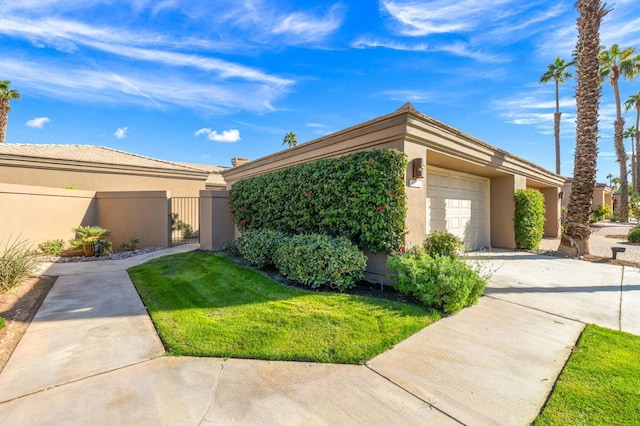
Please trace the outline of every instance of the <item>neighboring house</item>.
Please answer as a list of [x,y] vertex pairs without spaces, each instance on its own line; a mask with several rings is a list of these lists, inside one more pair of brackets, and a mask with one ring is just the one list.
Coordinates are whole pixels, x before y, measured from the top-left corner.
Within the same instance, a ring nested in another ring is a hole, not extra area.
[[[614,190],[609,186],[602,183],[595,183],[592,201],[592,210],[596,210],[602,205],[609,205],[612,212],[615,212],[614,205],[615,205]],[[561,189],[562,191],[562,207],[566,208],[568,205],[572,189],[572,178],[567,178]]]
[[557,237],[560,232],[560,188],[564,182],[564,178],[535,164],[485,143],[417,111],[409,102],[395,112],[271,155],[226,170],[221,173],[229,187],[239,180],[295,165],[329,157],[337,157],[353,152],[386,148],[395,148],[407,154],[409,163],[406,174],[407,214],[405,244],[409,247],[422,243],[426,235],[434,231],[447,230],[462,238],[470,250],[491,247],[515,248],[514,217],[514,195],[517,189],[534,188],[541,191],[544,196],[546,211],[545,236]]
[[221,175],[222,167],[165,161],[104,147],[84,145],[18,144],[0,144],[0,183],[4,183],[61,188],[69,187],[77,189],[96,191],[148,191],[167,190],[175,197],[197,197],[202,189],[220,189],[226,187]]

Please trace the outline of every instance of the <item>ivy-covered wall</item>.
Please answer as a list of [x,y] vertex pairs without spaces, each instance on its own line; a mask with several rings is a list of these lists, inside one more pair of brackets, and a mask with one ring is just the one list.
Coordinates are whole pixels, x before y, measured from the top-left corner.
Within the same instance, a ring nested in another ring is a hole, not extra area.
[[405,173],[407,159],[404,153],[390,148],[356,153],[338,158],[323,159],[239,181],[233,184],[230,192],[229,199],[235,222],[239,229],[274,229],[288,234],[321,233],[334,236],[345,236],[363,249],[369,249],[375,253],[392,249],[397,250],[403,245],[406,214]]

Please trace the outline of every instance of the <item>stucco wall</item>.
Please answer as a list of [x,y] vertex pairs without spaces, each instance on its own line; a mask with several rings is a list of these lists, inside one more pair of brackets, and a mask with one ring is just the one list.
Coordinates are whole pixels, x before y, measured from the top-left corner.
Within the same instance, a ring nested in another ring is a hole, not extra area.
[[407,216],[406,225],[408,233],[405,237],[405,245],[407,248],[416,246],[422,244],[426,236],[426,221],[427,217],[426,202],[427,191],[426,178],[413,179],[413,162],[419,159],[423,159],[425,169],[422,176],[426,176],[427,152],[425,147],[416,143],[406,142],[404,146],[404,151],[408,158],[409,163],[405,175],[405,189],[407,197]]
[[559,237],[561,232],[561,225],[560,221],[561,213],[561,201],[559,198],[560,188],[542,188],[544,189],[539,189],[542,193],[544,197],[545,207],[545,214],[544,237]]
[[224,245],[235,238],[235,228],[228,202],[228,191],[220,190],[202,190],[200,194],[200,245],[202,250],[220,250],[224,248]]
[[96,192],[97,216],[97,224],[111,231],[110,238],[115,248],[123,242],[128,243],[131,238],[138,238],[140,247],[168,247],[170,243],[170,209],[168,199],[170,195],[167,191],[139,191],[135,192]]
[[66,242],[74,237],[72,229],[80,225],[94,225],[97,217],[96,203],[94,199],[95,192],[9,184],[0,183],[0,241],[4,242],[18,238],[31,241],[35,244],[48,240],[62,239]]
[[156,191],[163,190],[170,191],[175,197],[198,197],[199,191],[206,188],[206,176],[199,177],[193,176],[176,176],[172,178],[155,175],[150,171],[146,174],[142,171],[135,173],[120,169],[102,169],[90,168],[82,169],[55,168],[50,165],[46,167],[35,167],[35,165],[21,164],[20,167],[16,166],[0,165],[0,182],[27,185],[50,187],[62,189],[69,186],[82,190],[97,191]]
[[514,197],[516,189],[526,189],[526,178],[516,175],[498,177],[490,179],[490,206],[491,214],[490,218],[491,236],[491,245],[494,247],[511,249],[516,248],[515,237],[514,222],[515,202]]

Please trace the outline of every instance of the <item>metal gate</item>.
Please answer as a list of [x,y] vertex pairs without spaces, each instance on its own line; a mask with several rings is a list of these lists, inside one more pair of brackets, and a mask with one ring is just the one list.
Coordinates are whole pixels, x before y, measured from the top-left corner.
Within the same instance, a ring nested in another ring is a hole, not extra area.
[[199,243],[200,229],[199,206],[199,197],[173,197],[170,199],[171,209],[171,244],[174,245],[178,244]]

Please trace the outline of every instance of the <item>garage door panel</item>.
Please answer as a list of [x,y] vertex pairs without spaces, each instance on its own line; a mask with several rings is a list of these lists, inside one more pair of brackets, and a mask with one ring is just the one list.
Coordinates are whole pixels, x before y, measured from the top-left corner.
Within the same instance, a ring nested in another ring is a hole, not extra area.
[[443,230],[450,232],[463,240],[468,249],[477,249],[487,246],[486,219],[486,191],[487,185],[485,179],[446,173],[438,171],[427,171],[427,233]]

